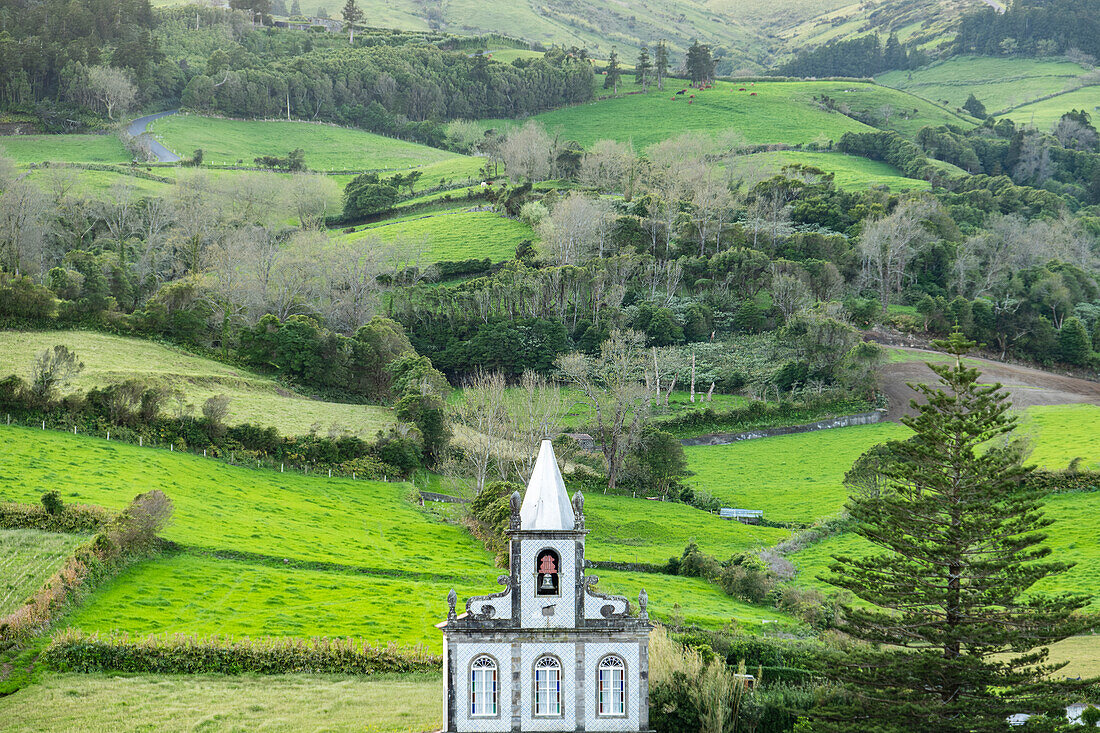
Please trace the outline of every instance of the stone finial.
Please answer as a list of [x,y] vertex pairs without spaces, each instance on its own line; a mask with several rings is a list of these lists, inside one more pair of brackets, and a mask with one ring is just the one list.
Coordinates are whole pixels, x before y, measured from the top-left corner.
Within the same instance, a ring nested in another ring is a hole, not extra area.
[[512,493],[509,500],[510,512],[510,518],[509,527],[512,531],[520,529],[520,524],[522,497],[518,490]]
[[583,512],[584,498],[581,492],[578,490],[574,495],[572,499],[572,505],[574,512],[577,529],[584,529],[584,516]]
[[457,594],[453,587],[449,592],[447,597],[448,607],[448,621],[456,620],[456,614]]
[[648,595],[644,588],[640,590],[638,599],[639,601],[639,610],[640,608],[639,618],[644,619],[648,619],[648,613],[647,609],[648,603]]

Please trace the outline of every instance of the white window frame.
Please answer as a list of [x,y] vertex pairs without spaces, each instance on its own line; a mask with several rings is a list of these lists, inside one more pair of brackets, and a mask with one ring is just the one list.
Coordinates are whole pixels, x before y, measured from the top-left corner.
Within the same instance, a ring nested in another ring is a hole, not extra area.
[[532,702],[532,716],[542,718],[559,718],[563,716],[562,695],[562,666],[560,660],[555,656],[547,654],[537,658],[534,664],[533,682],[534,686],[534,694]]
[[596,708],[598,717],[627,717],[626,662],[622,657],[616,654],[609,654],[600,659],[597,665]]
[[[469,708],[471,718],[499,717],[499,666],[496,660],[492,656],[485,654],[480,654],[471,661],[470,668],[470,691]],[[480,676],[482,689],[478,689],[478,680]],[[479,704],[482,709],[479,712]]]

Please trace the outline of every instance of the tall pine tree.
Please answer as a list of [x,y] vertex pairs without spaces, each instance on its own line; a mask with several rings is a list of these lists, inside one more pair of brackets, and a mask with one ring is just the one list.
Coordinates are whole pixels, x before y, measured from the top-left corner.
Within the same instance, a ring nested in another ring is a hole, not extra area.
[[694,41],[688,49],[685,63],[687,72],[692,84],[702,84],[713,79],[715,64],[709,46]]
[[616,49],[613,47],[610,54],[606,71],[606,77],[603,85],[605,89],[611,88],[614,94],[617,94],[618,88],[622,73],[621,65],[620,66]]
[[354,40],[354,30],[355,24],[361,21],[364,16],[363,12],[357,5],[355,0],[347,0],[342,12],[342,16],[348,27],[349,31],[349,44],[353,44]]
[[669,63],[668,49],[664,41],[660,40],[657,44],[655,52],[655,59],[654,70],[656,78],[658,90],[663,90],[664,86],[664,79],[667,74]]
[[641,85],[643,93],[648,90],[648,86],[649,76],[653,66],[650,60],[649,52],[647,47],[642,47],[635,65],[635,83]]
[[1043,490],[1029,486],[1021,448],[1010,438],[1016,423],[1002,385],[979,386],[979,370],[965,366],[961,357],[974,345],[957,332],[937,345],[957,357],[953,364],[930,364],[940,383],[915,387],[927,400],[916,416],[902,419],[916,433],[910,440],[890,444],[887,460],[880,454],[872,464],[879,479],[861,482],[847,505],[857,533],[879,551],[860,557],[836,556],[827,580],[865,602],[846,609],[839,630],[875,646],[857,646],[830,662],[827,672],[847,687],[845,701],[815,712],[814,731],[907,731],[968,732],[1005,730],[1006,718],[1013,713],[1054,711],[1064,705],[1058,685],[1044,680],[1063,665],[1049,663],[1046,646],[1081,630],[1075,612],[1089,601],[1084,595],[1043,596],[1030,591],[1037,582],[1070,569],[1071,564],[1050,560],[1042,530],[1052,523],[1042,513]]

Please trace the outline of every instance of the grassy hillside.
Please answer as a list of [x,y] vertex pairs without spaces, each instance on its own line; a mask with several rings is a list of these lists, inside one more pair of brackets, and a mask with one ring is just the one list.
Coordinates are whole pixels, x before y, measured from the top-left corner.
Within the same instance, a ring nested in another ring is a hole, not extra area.
[[0,137],[0,153],[20,164],[39,163],[49,161],[91,163],[127,163],[132,158],[117,136],[109,134],[98,135],[86,134],[73,134],[71,135],[24,135]]
[[902,438],[910,433],[908,429],[893,423],[834,429],[809,433],[746,441],[724,446],[687,447],[688,468],[696,474],[689,482],[723,501],[724,505],[748,509],[763,509],[768,520],[809,522],[839,512],[848,494],[840,482],[857,457],[874,444]]
[[306,434],[316,424],[324,433],[334,424],[353,433],[370,437],[393,421],[390,410],[384,407],[330,403],[312,399],[287,389],[276,382],[243,369],[189,354],[179,349],[149,341],[84,331],[17,332],[0,330],[0,375],[17,374],[28,379],[34,357],[43,350],[61,343],[74,350],[86,367],[72,387],[82,390],[135,378],[183,391],[188,402],[199,407],[210,395],[225,394],[231,398],[228,420],[229,424],[248,423],[275,426],[283,434]]
[[934,49],[950,41],[954,36],[953,28],[961,14],[976,9],[977,3],[972,0],[872,0],[868,2],[846,4],[816,15],[803,22],[787,25],[777,33],[784,42],[783,52],[792,53],[807,45],[819,45],[835,40],[844,40],[875,33],[885,36],[896,32],[900,39],[927,49]]
[[254,158],[263,155],[284,156],[295,148],[303,148],[307,167],[314,170],[374,170],[411,168],[432,164],[434,175],[443,175],[452,166],[461,171],[468,157],[425,146],[353,129],[324,124],[292,121],[245,121],[181,114],[162,118],[150,124],[150,131],[170,149],[184,157],[191,155],[194,149],[202,148],[206,164],[236,164],[238,160],[252,166]]
[[[1047,580],[1036,586],[1037,590],[1056,592],[1070,591],[1093,593],[1096,597],[1093,606],[1100,605],[1100,568],[1096,538],[1100,532],[1100,492],[1056,494],[1046,499],[1045,512],[1056,522],[1047,530],[1048,542],[1058,559],[1078,564],[1067,573]],[[1029,461],[1044,468],[1063,469],[1076,456],[1086,457],[1085,465],[1100,469],[1100,405],[1063,405],[1028,408],[1019,432],[1032,440],[1035,448]],[[797,582],[826,587],[815,579],[824,572],[834,554],[858,554],[867,551],[868,545],[853,534],[842,534],[813,545],[793,555],[791,559],[799,570]],[[806,450],[810,450],[811,438],[821,434],[806,434]]]
[[1003,115],[1013,120],[1018,124],[1031,125],[1042,131],[1049,131],[1059,120],[1063,114],[1073,109],[1084,110],[1097,119],[1100,115],[1100,86],[1089,86],[1056,96],[1052,98],[1028,104],[1009,111]]
[[78,545],[86,540],[85,536],[41,532],[33,530],[0,530],[0,617],[7,615],[21,606],[26,598],[41,587],[44,582],[60,568]]
[[730,161],[729,166],[737,176],[778,174],[784,166],[796,164],[812,166],[835,174],[835,183],[838,188],[849,190],[863,190],[872,186],[885,185],[896,191],[903,191],[929,188],[928,182],[904,177],[897,169],[885,163],[839,153],[793,151],[775,151],[736,157]]
[[399,676],[353,677],[297,675],[261,676],[132,675],[124,676],[101,674],[47,674],[40,683],[0,699],[0,727],[7,731],[124,731],[147,730],[167,731],[230,730],[296,731],[317,729],[319,716],[324,720],[324,730],[362,730],[365,720],[371,733],[415,733],[441,726],[442,678],[437,676]]
[[408,248],[423,248],[423,262],[429,263],[444,260],[463,260],[473,258],[491,258],[494,262],[514,258],[517,247],[523,240],[536,240],[535,232],[527,225],[492,212],[464,206],[388,220],[360,228],[351,234],[340,235],[337,240],[355,240],[375,238],[383,242],[401,241]]
[[[563,136],[587,145],[604,138],[632,141],[638,149],[684,133],[732,133],[749,143],[779,143],[794,144],[837,140],[847,131],[868,131],[868,126],[842,114],[828,111],[814,101],[814,97],[827,96],[856,113],[880,118],[882,108],[889,106],[892,112],[889,127],[904,134],[914,134],[923,126],[948,122],[966,125],[967,121],[935,105],[906,93],[869,83],[845,82],[721,82],[712,90],[695,90],[679,96],[673,94],[687,85],[673,81],[666,85],[665,93],[635,94],[547,112],[536,116],[550,131],[560,130]],[[487,121],[488,126],[512,124],[506,121]]]
[[[438,651],[440,640],[433,626],[445,613],[445,596],[452,586],[463,596],[496,591],[495,577],[502,571],[462,525],[441,523],[411,502],[409,484],[327,479],[232,467],[202,458],[61,433],[0,426],[0,440],[6,445],[0,499],[35,500],[44,484],[56,487],[65,499],[119,508],[147,486],[162,488],[175,503],[174,519],[162,535],[184,547],[181,551],[134,566],[99,591],[70,618],[72,624],[87,630],[145,633],[160,631],[292,636],[355,635],[382,641],[425,644]],[[772,541],[786,533],[731,524],[689,507],[596,495],[588,500],[594,559],[623,558],[613,553],[635,551],[641,561],[662,562],[679,553],[692,537],[718,555]],[[686,618],[713,628],[735,618],[757,624],[762,618],[790,620],[769,608],[749,606],[729,598],[717,587],[692,578],[618,572],[601,573],[601,591],[636,595],[641,586],[649,589],[653,614],[666,619],[679,603]]]
[[990,113],[1018,106],[1063,90],[1072,85],[1086,70],[1078,64],[1058,59],[1035,59],[1011,57],[955,57],[912,71],[892,71],[876,77],[876,83],[910,92],[929,100],[944,104],[953,109],[961,107],[971,92],[982,102]]

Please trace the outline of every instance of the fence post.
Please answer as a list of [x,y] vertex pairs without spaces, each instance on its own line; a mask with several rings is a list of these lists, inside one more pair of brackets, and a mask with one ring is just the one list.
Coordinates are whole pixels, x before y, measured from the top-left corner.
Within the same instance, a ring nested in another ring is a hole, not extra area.
[[143,446],[143,436],[139,435],[139,447]]
[[76,435],[77,433],[77,427],[74,423],[73,430],[73,434]]
[[45,430],[45,422],[43,419],[42,424],[42,430]]
[[207,457],[207,450],[205,449],[203,449],[203,456],[206,457]]
[[110,439],[110,432],[108,429],[106,436],[107,441],[111,440]]
[[356,479],[356,475],[353,471],[353,480],[355,480]]
[[280,466],[280,473],[285,472],[285,463],[281,463]]
[[170,443],[170,452],[174,452],[174,443]]
[[330,467],[328,470],[328,477],[331,478],[332,476],[332,471]]

